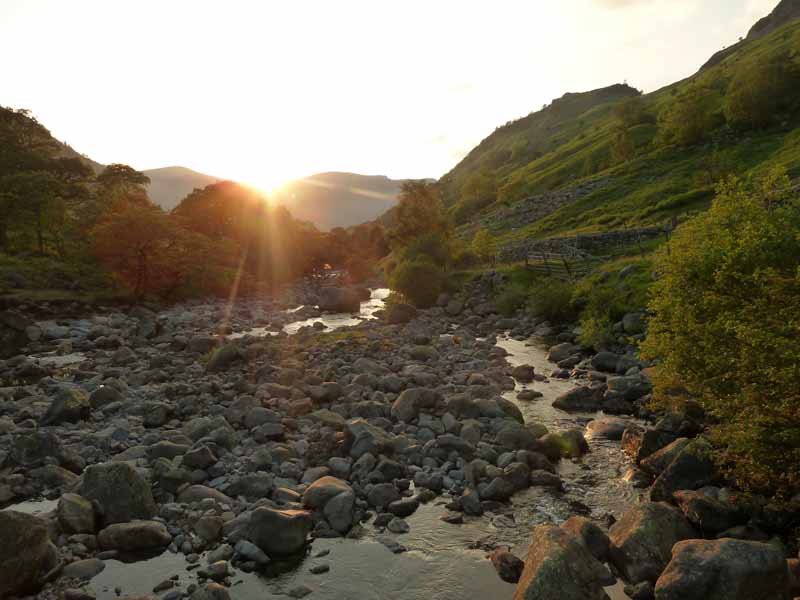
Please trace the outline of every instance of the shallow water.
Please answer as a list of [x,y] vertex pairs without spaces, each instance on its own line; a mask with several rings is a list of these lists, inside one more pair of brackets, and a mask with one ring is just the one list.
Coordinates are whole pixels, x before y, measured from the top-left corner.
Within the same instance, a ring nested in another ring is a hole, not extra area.
[[[291,322],[283,326],[282,331],[287,334],[291,335],[295,334],[304,327],[311,327],[316,323],[322,323],[325,327],[320,331],[329,332],[344,327],[355,326],[366,320],[371,320],[377,318],[373,315],[384,307],[384,301],[392,291],[384,287],[371,290],[371,298],[362,302],[358,314],[342,313],[332,313],[297,321]],[[267,327],[257,327],[248,330],[234,333],[227,336],[230,340],[248,336],[272,336],[280,334],[280,330]],[[286,311],[288,313],[293,313],[301,310],[303,305]]]

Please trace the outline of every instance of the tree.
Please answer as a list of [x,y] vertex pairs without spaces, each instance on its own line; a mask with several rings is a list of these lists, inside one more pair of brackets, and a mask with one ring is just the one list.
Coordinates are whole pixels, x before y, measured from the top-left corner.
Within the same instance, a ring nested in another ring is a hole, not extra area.
[[636,148],[635,143],[629,130],[620,123],[614,125],[612,130],[611,149],[612,157],[615,162],[620,163],[629,161],[635,156]]
[[486,228],[481,229],[474,235],[472,243],[472,249],[475,255],[484,263],[494,259],[496,243],[492,235]]
[[389,232],[389,240],[392,248],[402,247],[414,239],[431,233],[443,236],[449,237],[449,226],[444,216],[437,186],[426,182],[410,181],[403,184],[396,209],[395,223]]
[[644,100],[638,96],[619,102],[614,109],[614,115],[616,119],[622,126],[626,130],[641,124],[653,122],[653,118],[648,112]]
[[682,146],[695,145],[706,141],[720,120],[717,108],[719,101],[718,95],[714,90],[694,84],[687,90],[670,102],[661,112],[659,116],[659,140],[664,144],[673,143]]
[[726,97],[724,112],[728,124],[737,129],[756,129],[765,127],[774,119],[776,114],[792,99],[792,94],[788,93],[796,84],[796,76],[791,70],[789,58],[784,57],[772,60],[764,59],[755,61],[739,69],[729,85]]
[[146,187],[150,182],[149,177],[127,165],[117,163],[109,165],[96,177],[97,182],[106,192],[112,203],[123,200],[127,200],[140,204],[146,204],[147,198]]
[[800,198],[787,195],[788,181],[781,173],[772,173],[759,188],[732,177],[719,185],[711,209],[678,228],[666,251],[658,257],[659,280],[654,284],[649,333],[644,346],[645,357],[660,359],[655,381],[657,394],[666,403],[676,385],[684,386],[688,394],[698,399],[712,418],[712,431],[719,461],[747,489],[791,495],[800,488],[800,345],[800,235]]
[[444,289],[446,281],[446,275],[443,269],[429,260],[420,259],[413,261],[404,261],[397,265],[389,279],[391,288],[399,293],[410,302],[419,307],[430,307],[437,301],[439,295]]

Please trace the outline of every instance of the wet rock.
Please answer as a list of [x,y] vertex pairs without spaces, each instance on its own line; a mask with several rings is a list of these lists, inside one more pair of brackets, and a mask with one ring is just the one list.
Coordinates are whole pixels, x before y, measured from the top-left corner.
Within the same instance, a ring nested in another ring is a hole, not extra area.
[[404,520],[395,516],[387,525],[387,529],[391,532],[397,534],[402,534],[410,532],[410,527],[408,523]]
[[665,503],[643,503],[630,508],[621,519],[612,526],[609,533],[611,560],[628,581],[635,584],[644,581],[655,581],[669,562],[673,545],[680,541],[695,537],[696,533],[679,510]]
[[112,386],[108,385],[103,385],[96,389],[88,398],[92,408],[101,408],[107,405],[117,402],[121,402],[125,399],[122,393]]
[[171,542],[172,538],[162,522],[138,520],[125,523],[115,523],[100,531],[98,535],[98,544],[102,550],[116,550],[132,552],[155,549],[166,546]]
[[620,356],[611,352],[604,351],[598,353],[592,358],[591,363],[594,368],[600,371],[614,373],[616,373]]
[[596,387],[581,386],[560,395],[553,401],[552,407],[560,409],[569,412],[592,412],[598,410],[602,404],[603,400],[603,387]]
[[413,514],[418,508],[420,504],[419,500],[410,496],[409,498],[402,498],[389,503],[387,507],[388,511],[398,517],[407,517]]
[[623,434],[621,445],[623,451],[635,461],[640,462],[659,450],[667,446],[676,440],[676,436],[670,433],[660,431],[653,429],[643,429],[637,426],[630,426]]
[[570,343],[564,342],[551,347],[550,348],[547,355],[547,359],[552,362],[558,363],[569,358],[580,351],[580,347]]
[[641,468],[656,477],[662,473],[684,449],[691,441],[687,438],[679,438],[640,461]]
[[517,583],[521,576],[525,566],[525,562],[504,548],[498,548],[491,553],[489,557],[495,569],[502,580],[508,583]]
[[222,505],[223,504],[230,506],[235,503],[233,499],[219,491],[202,485],[193,485],[182,490],[178,496],[178,501],[182,503],[189,503],[200,502],[206,499],[210,499]]
[[526,365],[519,365],[513,368],[512,373],[512,377],[522,383],[529,383],[533,381],[535,373],[533,366],[524,364]]
[[194,526],[194,530],[198,537],[207,543],[212,543],[217,541],[220,539],[224,522],[221,517],[210,515],[204,515],[198,519]]
[[362,419],[357,419],[347,423],[346,428],[347,440],[350,447],[350,457],[357,459],[368,453],[374,456],[382,454],[393,454],[393,448],[394,436],[375,426]]
[[63,577],[79,579],[90,579],[104,570],[106,565],[103,561],[96,558],[81,560],[71,563],[65,567],[62,573]]
[[789,580],[786,561],[781,551],[769,544],[729,539],[716,540],[689,540],[677,543],[673,548],[671,561],[658,579],[655,589],[655,600],[786,600]]
[[311,530],[312,524],[311,514],[307,511],[295,510],[282,511],[261,506],[253,511],[246,529],[246,538],[258,546],[270,557],[290,555],[297,553],[305,547],[307,537]]
[[553,525],[540,525],[534,528],[533,536],[524,568],[515,592],[514,600],[542,600],[547,599],[572,600],[603,600],[607,597],[603,587],[614,583],[614,578],[602,564],[594,558],[583,544],[571,533]]
[[386,309],[385,318],[389,324],[402,324],[407,323],[417,316],[417,309],[412,305],[401,303],[396,303],[391,305]]
[[80,495],[96,504],[103,524],[123,523],[136,519],[148,519],[155,515],[156,507],[149,484],[132,466],[122,462],[111,462],[92,465],[85,470],[79,491]]
[[340,494],[347,492],[352,492],[352,487],[344,481],[332,476],[324,476],[313,482],[306,490],[303,495],[303,503],[305,507],[315,509],[322,509],[332,499]]
[[246,560],[251,561],[260,566],[264,566],[270,562],[269,557],[256,545],[246,540],[241,540],[236,543],[235,550],[236,555]]
[[517,400],[526,401],[532,401],[543,397],[543,393],[532,389],[521,390],[517,395]]
[[694,490],[709,484],[713,481],[715,473],[711,446],[704,438],[697,438],[683,448],[675,458],[657,478],[650,490],[650,498],[654,501],[667,501],[672,499],[672,494],[679,490]]
[[370,505],[377,507],[387,507],[393,502],[400,498],[399,492],[394,484],[390,483],[375,484],[369,491],[367,495],[367,499]]
[[57,389],[56,394],[42,420],[42,425],[57,425],[63,423],[75,423],[89,418],[91,414],[91,405],[87,394],[81,389],[74,387],[62,386]]
[[191,600],[230,600],[230,595],[227,589],[218,583],[209,583],[197,588],[191,595]]
[[608,561],[609,555],[610,542],[607,534],[595,523],[586,517],[578,516],[572,516],[560,526],[565,530],[570,532],[578,537],[597,560],[604,563]]
[[622,419],[606,417],[600,419],[596,419],[592,421],[587,425],[587,429],[593,438],[612,440],[621,440],[624,432],[628,426],[628,422]]
[[673,494],[674,499],[690,523],[705,535],[710,537],[739,525],[745,524],[750,517],[744,507],[737,506],[730,502],[723,502],[701,490],[697,491],[681,490]]
[[63,531],[67,533],[89,533],[93,534],[96,530],[94,510],[90,501],[76,494],[68,493],[61,496],[58,502],[56,513],[60,525]]
[[359,313],[361,300],[358,294],[355,290],[348,288],[342,288],[329,287],[320,289],[318,297],[318,306],[321,311],[339,313]]
[[347,490],[335,496],[325,503],[323,513],[326,519],[333,529],[339,533],[344,534],[348,532],[353,524],[355,504],[355,493],[351,490]]
[[531,470],[529,481],[531,486],[536,487],[547,487],[559,490],[563,490],[563,483],[561,479],[558,475],[542,470]]
[[440,396],[433,390],[426,388],[411,388],[402,392],[392,405],[391,414],[393,418],[400,421],[411,422],[418,416],[421,408],[434,408]]
[[217,349],[212,355],[206,366],[207,372],[217,372],[224,371],[236,364],[244,360],[244,356],[237,343],[231,343]]
[[200,469],[204,470],[217,462],[217,458],[211,449],[204,445],[188,451],[183,455],[182,464],[188,468],[193,469]]
[[9,510],[0,511],[0,532],[2,532],[2,544],[0,544],[0,598],[35,593],[42,587],[50,573],[59,566],[58,552],[50,540],[46,522],[38,517]]

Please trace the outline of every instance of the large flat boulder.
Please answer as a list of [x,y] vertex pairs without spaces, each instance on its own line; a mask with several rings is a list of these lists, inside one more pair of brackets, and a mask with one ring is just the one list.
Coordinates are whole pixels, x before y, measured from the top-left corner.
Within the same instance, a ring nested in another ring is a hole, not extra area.
[[339,313],[359,313],[361,300],[357,291],[349,288],[326,287],[321,289],[318,295],[318,306],[321,311]]
[[48,576],[59,564],[58,552],[49,537],[47,523],[38,517],[10,510],[0,511],[0,532],[2,532],[2,544],[0,544],[0,598],[6,598],[11,596],[33,594],[41,588]]
[[278,510],[266,507],[259,507],[253,511],[246,529],[245,537],[255,544],[271,557],[292,555],[298,553],[305,547],[307,537],[312,527],[311,512],[300,510]]
[[80,496],[94,503],[98,510],[102,522],[105,526],[116,523],[123,523],[136,519],[150,519],[156,514],[156,506],[149,483],[129,464],[122,462],[110,462],[92,465],[86,469],[83,475],[79,491]]
[[696,537],[696,533],[684,516],[679,510],[665,503],[656,503],[650,502],[633,506],[622,518],[611,527],[609,534],[611,561],[629,582],[636,584],[645,581],[655,582],[671,559],[672,548],[677,542]]
[[131,552],[150,550],[166,546],[171,542],[172,538],[163,523],[157,521],[141,520],[136,520],[126,523],[115,523],[100,531],[98,535],[98,545],[104,550],[116,550]]
[[514,595],[514,600],[607,600],[604,587],[614,583],[614,579],[605,566],[595,559],[584,544],[574,534],[554,525],[547,524],[537,526],[534,530],[525,565]]
[[671,561],[657,581],[655,591],[655,600],[788,600],[789,572],[785,558],[780,550],[769,544],[733,539],[714,540],[688,540],[677,543],[673,548]]

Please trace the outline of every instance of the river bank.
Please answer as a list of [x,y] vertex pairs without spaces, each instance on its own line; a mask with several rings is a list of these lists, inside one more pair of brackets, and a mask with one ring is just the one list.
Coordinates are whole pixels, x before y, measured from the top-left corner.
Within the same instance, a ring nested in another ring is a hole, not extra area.
[[[387,290],[373,290],[356,313],[324,315],[319,309],[252,300],[178,305],[156,314],[146,310],[35,324],[42,333],[36,351],[1,363],[0,439],[0,497],[11,510],[41,511],[19,535],[30,568],[14,575],[23,594],[45,584],[39,597],[100,598],[154,595],[170,600],[184,597],[257,597],[512,598],[516,587],[495,572],[503,561],[520,570],[503,549],[524,558],[534,525],[561,524],[578,514],[606,527],[620,520],[639,499],[644,487],[632,460],[619,450],[623,432],[643,432],[642,422],[630,417],[605,418],[603,407],[638,413],[639,397],[647,393],[634,357],[615,357],[614,378],[594,368],[597,357],[579,357],[569,333],[531,318],[504,319],[497,315],[484,289],[462,298],[442,298],[441,306],[421,313],[408,308],[381,310]],[[623,581],[601,585],[613,600],[624,600]],[[27,539],[33,522],[49,534],[36,540]],[[560,344],[548,352],[542,336],[557,337]]]

